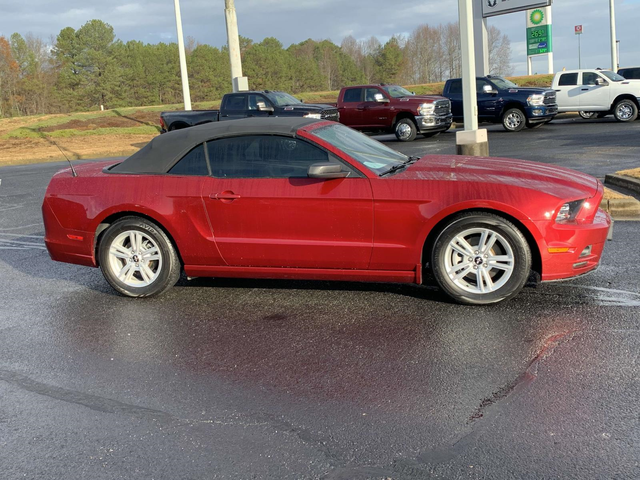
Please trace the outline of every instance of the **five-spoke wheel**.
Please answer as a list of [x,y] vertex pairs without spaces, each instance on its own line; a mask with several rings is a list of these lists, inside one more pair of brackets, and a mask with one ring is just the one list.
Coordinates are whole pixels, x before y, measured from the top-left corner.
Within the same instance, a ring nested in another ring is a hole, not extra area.
[[478,212],[460,215],[443,229],[435,243],[432,255],[433,273],[440,287],[457,302],[469,304],[486,304],[495,303],[512,297],[517,294],[526,282],[531,266],[531,255],[528,243],[518,228],[506,219],[490,213]]
[[174,285],[178,280],[180,273],[180,262],[176,251],[166,234],[156,225],[148,220],[136,217],[124,217],[111,225],[100,238],[99,247],[99,263],[104,276],[114,289],[127,296],[139,297],[155,295],[163,292]]

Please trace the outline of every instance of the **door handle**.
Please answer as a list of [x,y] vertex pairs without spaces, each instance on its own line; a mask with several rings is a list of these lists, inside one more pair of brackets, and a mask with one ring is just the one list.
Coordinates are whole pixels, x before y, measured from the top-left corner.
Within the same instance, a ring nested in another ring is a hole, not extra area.
[[563,90],[558,89],[554,90],[557,92],[561,92]]
[[589,91],[589,89],[587,88],[584,88],[580,90],[584,91]]
[[240,198],[240,195],[236,194],[231,191],[225,191],[221,193],[214,193],[209,195],[209,198],[214,200],[218,200],[225,201],[229,202]]

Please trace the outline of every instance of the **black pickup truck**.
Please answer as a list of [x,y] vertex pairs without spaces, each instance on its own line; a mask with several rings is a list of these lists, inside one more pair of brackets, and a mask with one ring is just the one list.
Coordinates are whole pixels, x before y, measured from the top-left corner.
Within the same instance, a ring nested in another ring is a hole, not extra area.
[[[558,108],[555,91],[547,88],[523,88],[502,77],[496,76],[476,77],[476,85],[478,108],[478,120],[482,122],[501,123],[506,130],[513,132],[520,131],[526,126],[530,128],[535,128],[551,121],[558,112]],[[442,95],[451,101],[451,109],[455,121],[461,121],[463,117],[462,86],[462,79],[451,79],[446,81]]]
[[265,90],[263,91],[250,91],[225,94],[222,100],[220,110],[172,111],[161,112],[161,133],[211,122],[230,120],[251,117],[266,117],[273,116],[282,117],[286,116],[305,117],[338,121],[339,117],[338,111],[335,106],[323,104],[306,104],[286,92]]

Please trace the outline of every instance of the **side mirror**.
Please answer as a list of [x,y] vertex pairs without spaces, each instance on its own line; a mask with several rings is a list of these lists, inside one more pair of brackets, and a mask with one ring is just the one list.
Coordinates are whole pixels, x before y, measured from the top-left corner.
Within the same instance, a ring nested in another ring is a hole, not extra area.
[[299,99],[300,102],[303,103],[304,103],[304,100],[303,99]]
[[496,94],[499,92],[490,85],[483,85],[482,90],[483,93],[488,94]]
[[343,171],[342,166],[338,163],[316,163],[309,166],[308,171],[308,177],[313,178],[328,179],[343,178],[348,176],[349,172]]
[[390,100],[380,93],[375,93],[374,96],[375,101],[379,103],[386,103],[390,102]]
[[595,79],[595,85],[600,86],[608,85],[608,82],[607,82],[603,79],[599,77]]
[[258,109],[259,111],[268,112],[274,112],[274,108],[270,106],[268,106],[264,103],[263,102],[259,102],[258,105]]

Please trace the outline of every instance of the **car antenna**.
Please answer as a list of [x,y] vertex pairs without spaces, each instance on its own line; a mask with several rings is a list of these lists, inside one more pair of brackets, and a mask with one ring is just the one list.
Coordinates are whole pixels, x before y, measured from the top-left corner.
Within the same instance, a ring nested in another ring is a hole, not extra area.
[[52,143],[57,147],[66,159],[68,162],[71,168],[73,178],[78,176],[71,161],[70,160],[64,152],[59,146],[56,142],[51,139]]

